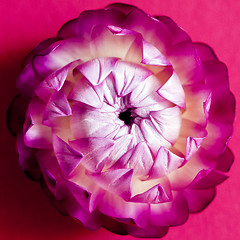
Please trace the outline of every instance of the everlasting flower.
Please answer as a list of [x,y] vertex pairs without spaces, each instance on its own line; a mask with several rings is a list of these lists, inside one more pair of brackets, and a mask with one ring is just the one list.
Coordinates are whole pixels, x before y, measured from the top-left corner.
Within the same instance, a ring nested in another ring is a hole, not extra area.
[[79,17],[65,24],[60,30],[56,38],[47,39],[39,44],[26,58],[24,67],[17,81],[17,85],[20,95],[15,98],[8,111],[8,121],[10,130],[17,135],[17,144],[20,166],[32,179],[41,180],[43,188],[59,210],[78,220],[88,228],[93,230],[103,227],[120,234],[130,234],[136,237],[163,237],[167,232],[169,227],[183,224],[187,220],[189,213],[199,212],[211,202],[215,195],[215,186],[227,178],[226,173],[232,164],[233,156],[227,145],[232,132],[235,101],[229,89],[228,73],[225,65],[219,61],[211,48],[201,43],[193,43],[188,35],[168,17],[151,17],[135,6],[120,4],[112,4],[104,9],[82,12]]

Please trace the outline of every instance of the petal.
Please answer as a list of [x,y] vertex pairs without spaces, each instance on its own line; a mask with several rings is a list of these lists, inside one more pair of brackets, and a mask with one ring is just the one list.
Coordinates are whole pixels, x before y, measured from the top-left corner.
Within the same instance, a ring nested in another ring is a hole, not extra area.
[[151,44],[143,40],[143,58],[142,63],[152,65],[167,66],[171,66],[170,62],[167,59],[158,49]]
[[115,113],[107,113],[96,111],[90,110],[76,106],[72,106],[73,115],[71,119],[71,129],[75,137],[75,138],[100,137],[104,137],[108,136],[115,131],[119,127],[115,124],[115,120],[116,116]]
[[184,91],[181,85],[181,83],[179,79],[177,74],[174,71],[172,75],[169,79],[157,92],[163,97],[168,100],[172,102],[178,106],[184,108],[186,107],[185,102],[185,96]]
[[71,115],[72,113],[71,108],[69,104],[66,96],[63,90],[58,92],[55,92],[50,98],[46,106],[45,110],[43,114],[43,123],[47,125],[48,124],[52,122],[50,121],[54,118],[62,117]]
[[182,84],[182,85],[189,84],[204,83],[204,75],[200,60],[197,54],[193,44],[191,41],[185,41],[187,42],[182,42],[175,44],[167,54],[168,59],[172,65]]
[[195,42],[193,43],[199,57],[202,62],[212,60],[218,60],[216,55],[212,48],[206,44],[204,43]]
[[70,141],[70,146],[77,150],[75,151],[81,152],[84,156],[82,160],[81,159],[81,164],[86,167],[89,171],[94,172],[98,172],[102,170],[104,166],[104,164],[107,159],[109,155],[112,151],[114,147],[114,141],[106,138],[96,138],[90,137],[92,138],[83,138],[72,141]]
[[79,38],[71,38],[73,39],[68,39],[60,41],[54,44],[45,52],[41,54],[43,55],[37,56],[33,59],[33,64],[34,68],[37,72],[39,74],[44,77],[46,77],[55,71],[59,69],[76,60],[82,59],[80,60],[84,61],[88,61],[91,57],[89,47],[89,43]]
[[188,188],[184,190],[184,195],[188,203],[188,205],[190,213],[197,213],[201,211],[208,206],[208,205],[213,199],[214,198],[216,193],[214,188],[207,189],[201,190],[197,190]]
[[94,86],[99,84],[103,82],[113,69],[117,61],[117,58],[98,58],[89,61],[77,67],[77,68],[89,81]]
[[134,90],[138,85],[152,74],[152,72],[145,68],[139,67],[139,65],[129,63],[120,61],[118,61],[113,71],[113,74],[115,78],[115,84],[117,92],[119,96],[124,96],[128,94]]
[[99,186],[107,191],[122,197],[124,199],[129,199],[131,194],[131,185],[133,174],[133,169],[118,169],[114,170],[110,170],[97,174],[92,174],[88,176],[93,179]]
[[154,162],[153,166],[149,175],[149,178],[158,178],[164,176],[168,174],[174,170],[180,167],[184,161],[184,158],[182,158],[173,153],[169,150],[167,148],[161,147],[158,152]]
[[167,148],[171,147],[171,144],[166,140],[163,137],[155,127],[151,121],[146,119],[145,119],[141,121],[140,127],[146,142],[148,145],[153,154],[156,155],[160,147],[162,146],[169,147]]
[[234,156],[231,150],[227,147],[224,152],[224,153],[220,155],[217,161],[217,165],[215,169],[219,171],[226,172],[228,172],[229,171],[232,164],[234,160]]
[[151,112],[150,114],[150,118],[154,125],[165,139],[166,139],[173,144],[176,140],[179,135],[179,133],[181,125],[181,111],[179,107],[175,106],[175,107],[163,109],[163,110]]
[[159,204],[151,204],[151,210],[150,223],[155,226],[161,226],[159,227],[170,226],[177,226],[182,224],[187,220],[189,213],[187,202],[183,194],[179,192],[173,192],[173,201]]
[[96,108],[100,108],[102,105],[102,93],[99,94],[94,87],[85,77],[81,77],[70,92],[68,98],[68,99],[78,101],[82,103],[84,103],[88,105]]
[[126,219],[133,219],[135,223],[139,226],[143,227],[147,225],[148,224],[149,210],[149,206],[148,204],[140,203],[135,203],[127,202],[123,199],[115,194],[107,193],[106,193],[102,201],[99,205],[99,210],[103,213],[107,215],[115,218]]
[[134,170],[134,175],[137,176],[146,176],[151,168],[153,163],[153,161],[150,150],[145,142],[140,142],[134,148],[121,157],[114,166],[116,168],[130,168]]
[[22,95],[17,95],[11,102],[7,111],[7,124],[8,128],[12,135],[16,137],[18,132],[21,130],[25,120],[25,115],[27,110],[28,104],[28,100],[21,96]]
[[26,145],[27,146],[32,148],[49,149],[52,147],[52,138],[51,140],[52,135],[51,128],[48,127],[40,124],[34,124],[28,129],[24,136],[24,142]]
[[121,3],[113,3],[108,5],[107,4],[106,8],[113,9],[114,9],[118,10],[127,15],[128,14],[137,7],[134,6],[129,4]]
[[83,157],[83,155],[79,152],[73,149],[65,142],[55,135],[53,135],[53,148],[57,159],[60,166],[62,172],[64,176],[68,178],[81,161]]
[[39,165],[36,158],[36,149],[31,148],[27,147],[24,143],[23,135],[21,132],[17,137],[17,145],[18,153],[19,157],[18,162],[21,168],[26,174],[29,177],[34,180],[40,180],[41,176],[42,175],[40,170]]

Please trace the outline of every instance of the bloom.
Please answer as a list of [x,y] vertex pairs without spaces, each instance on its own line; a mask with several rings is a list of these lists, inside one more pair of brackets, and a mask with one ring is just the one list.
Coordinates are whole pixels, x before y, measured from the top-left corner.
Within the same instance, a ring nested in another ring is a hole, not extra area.
[[215,186],[228,178],[225,174],[229,169],[234,157],[226,145],[232,133],[232,126],[234,115],[234,98],[229,89],[227,69],[217,58],[212,49],[203,44],[193,43],[187,34],[170,19],[166,17],[151,17],[136,7],[122,4],[113,4],[101,10],[83,12],[79,17],[65,24],[60,30],[56,38],[47,39],[38,45],[26,59],[24,68],[18,79],[17,84],[20,94],[13,102],[9,110],[9,126],[17,135],[17,144],[19,155],[19,162],[22,168],[30,177],[41,181],[45,190],[61,211],[69,214],[91,229],[103,227],[120,234],[130,234],[137,237],[161,237],[166,234],[169,227],[183,224],[190,213],[201,211],[215,196]]

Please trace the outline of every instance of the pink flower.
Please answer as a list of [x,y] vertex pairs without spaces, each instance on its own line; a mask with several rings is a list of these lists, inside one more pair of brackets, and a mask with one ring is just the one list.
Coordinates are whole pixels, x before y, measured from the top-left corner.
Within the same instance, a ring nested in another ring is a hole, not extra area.
[[162,237],[167,233],[169,226],[181,225],[187,220],[189,213],[199,212],[211,202],[215,195],[215,187],[227,178],[226,173],[232,164],[233,156],[227,145],[231,135],[235,109],[234,97],[229,89],[228,73],[225,65],[219,61],[211,48],[201,43],[193,43],[188,35],[169,18],[164,16],[153,18],[134,6],[121,4],[112,4],[104,9],[84,12],[77,18],[65,24],[60,30],[56,38],[47,39],[39,44],[26,58],[25,66],[16,83],[20,93],[11,104],[8,114],[9,128],[16,135],[20,166],[32,179],[41,180],[44,190],[55,203],[58,209],[78,220],[88,228],[93,230],[103,227],[120,234],[130,234],[136,237]]

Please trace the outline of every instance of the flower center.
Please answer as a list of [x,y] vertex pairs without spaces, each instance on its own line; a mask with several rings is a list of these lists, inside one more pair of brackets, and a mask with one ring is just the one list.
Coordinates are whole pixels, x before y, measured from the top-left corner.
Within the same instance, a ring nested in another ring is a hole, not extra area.
[[119,119],[123,121],[124,121],[125,124],[129,126],[131,126],[134,120],[133,116],[132,115],[130,107],[129,109],[128,109],[125,111],[120,113],[119,115]]

